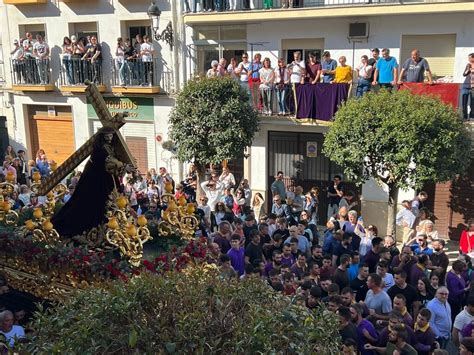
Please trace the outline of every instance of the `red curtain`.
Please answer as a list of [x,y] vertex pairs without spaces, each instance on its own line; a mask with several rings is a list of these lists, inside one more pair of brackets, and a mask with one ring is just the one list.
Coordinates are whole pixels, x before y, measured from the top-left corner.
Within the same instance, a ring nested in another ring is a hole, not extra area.
[[460,88],[459,84],[453,83],[442,83],[429,85],[424,83],[404,83],[398,88],[401,90],[409,90],[413,93],[419,95],[433,95],[439,97],[444,103],[452,105],[455,108],[457,108],[459,104],[459,100]]

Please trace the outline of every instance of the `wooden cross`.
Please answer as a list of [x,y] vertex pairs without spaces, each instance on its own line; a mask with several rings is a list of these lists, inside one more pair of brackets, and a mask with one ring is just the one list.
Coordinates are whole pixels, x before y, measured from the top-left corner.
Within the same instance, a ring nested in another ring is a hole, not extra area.
[[[85,92],[87,100],[91,103],[100,121],[104,127],[109,127],[115,130],[116,142],[114,147],[116,156],[122,162],[136,167],[136,162],[128,148],[124,139],[118,130],[126,123],[125,118],[128,114],[124,113],[118,113],[113,116],[110,113],[103,98],[95,85],[86,80],[87,87]],[[37,191],[39,195],[45,195],[50,191],[67,176],[92,153],[95,140],[97,139],[99,133],[96,132],[92,137],[88,139],[85,143],[44,180],[39,187]]]

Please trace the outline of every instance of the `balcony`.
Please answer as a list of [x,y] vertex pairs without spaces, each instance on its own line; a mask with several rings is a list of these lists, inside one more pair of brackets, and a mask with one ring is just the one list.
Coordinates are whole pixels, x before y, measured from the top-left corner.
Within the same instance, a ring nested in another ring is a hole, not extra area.
[[[296,84],[279,89],[275,88],[265,90],[259,89],[257,85],[248,87],[249,96],[253,107],[257,110],[261,116],[265,116],[265,122],[270,123],[275,123],[287,121],[292,121],[299,124],[312,124],[325,125],[331,122],[339,106],[345,101],[354,99],[355,86],[353,89],[349,84],[339,84],[319,83],[314,85],[310,84]],[[455,83],[436,83],[432,85],[428,85],[424,83],[404,83],[398,87],[398,90],[408,90],[418,95],[431,95],[438,96],[443,102],[452,106],[458,109],[461,88],[461,84]],[[279,94],[284,91],[284,95]]]
[[[466,3],[473,3],[469,0],[273,0],[273,5],[269,8],[264,8],[263,0],[243,0],[243,3],[239,3],[236,9],[232,11],[228,9],[219,12],[214,10],[214,3],[210,10],[200,9],[189,9],[193,12],[184,13],[184,20],[186,24],[221,24],[225,22],[240,22],[273,21],[277,18],[281,20],[294,20],[318,18],[368,16],[407,14],[422,14],[458,12],[466,12]],[[187,2],[191,5],[191,0],[185,0]]]
[[121,61],[117,59],[112,60],[111,66],[112,70],[112,92],[124,94],[155,94],[160,93],[160,78],[158,74],[158,59],[156,57],[151,61],[144,61],[141,59],[131,59]]
[[50,59],[44,59],[28,58],[26,59],[11,59],[11,66],[12,89],[17,91],[38,92],[47,92],[55,90],[55,86],[51,80],[51,74]]
[[78,93],[85,93],[86,88],[85,81],[88,80],[96,84],[100,92],[105,92],[106,90],[103,79],[103,72],[102,61],[91,62],[90,60],[83,60],[79,58],[73,58],[69,59],[63,58],[60,73],[60,83],[59,88],[61,92]]
[[3,0],[4,5],[5,4],[18,5],[23,5],[40,4],[45,4],[49,1],[47,0]]

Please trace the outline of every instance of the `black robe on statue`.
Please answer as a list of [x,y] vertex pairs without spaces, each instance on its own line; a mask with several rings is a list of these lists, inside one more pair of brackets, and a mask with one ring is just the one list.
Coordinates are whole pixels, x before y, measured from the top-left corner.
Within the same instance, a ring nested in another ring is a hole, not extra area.
[[68,202],[55,214],[51,220],[59,235],[69,237],[80,235],[106,222],[106,203],[109,195],[115,187],[119,189],[118,171],[125,165],[114,157],[113,145],[106,144],[103,139],[103,135],[99,135],[90,158],[86,165],[73,194]]

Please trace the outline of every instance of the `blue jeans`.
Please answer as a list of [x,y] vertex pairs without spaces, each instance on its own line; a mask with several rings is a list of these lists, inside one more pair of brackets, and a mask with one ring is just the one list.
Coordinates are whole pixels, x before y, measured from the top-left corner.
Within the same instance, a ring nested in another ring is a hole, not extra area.
[[469,117],[470,119],[474,118],[474,93],[473,89],[469,88],[463,88],[462,91],[462,107],[463,119],[467,120],[468,118],[468,105],[470,108]]
[[361,97],[369,91],[370,91],[371,85],[370,81],[366,79],[360,78],[358,82],[357,90],[356,93],[356,97]]
[[286,103],[286,100],[287,88],[286,86],[282,89],[277,88],[276,91],[277,99],[279,108],[279,112],[287,113]]
[[44,85],[45,84],[49,84],[49,59],[37,59],[36,62],[38,70],[38,77],[39,75],[40,84]]
[[223,0],[214,0],[214,4],[215,8],[216,11],[221,12],[223,9],[222,10]]
[[65,69],[67,81],[68,85],[74,85],[75,83],[73,75],[73,68],[71,59],[63,59],[63,64]]

